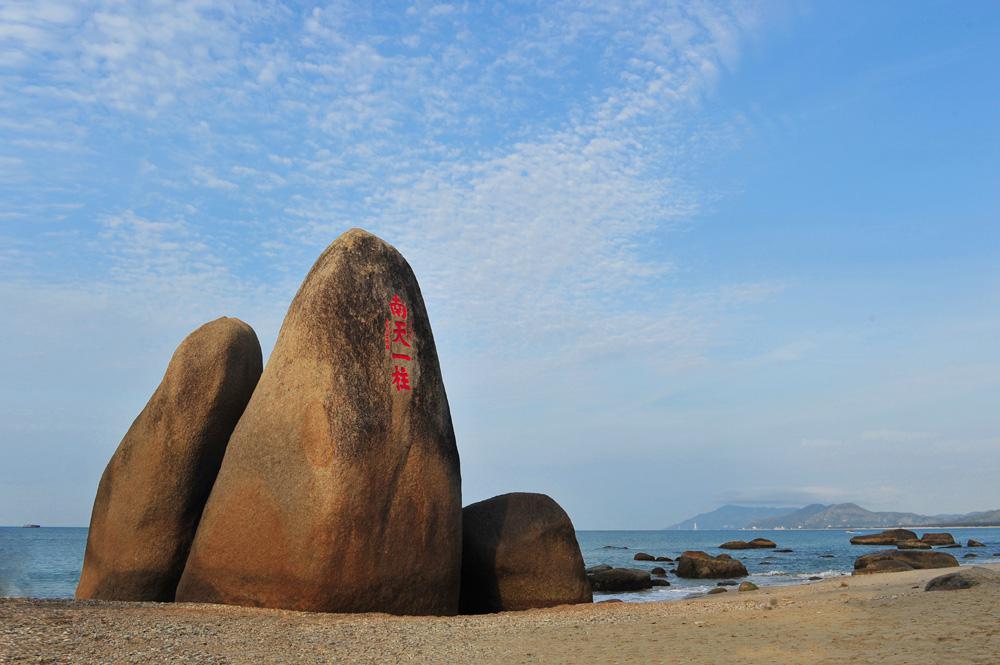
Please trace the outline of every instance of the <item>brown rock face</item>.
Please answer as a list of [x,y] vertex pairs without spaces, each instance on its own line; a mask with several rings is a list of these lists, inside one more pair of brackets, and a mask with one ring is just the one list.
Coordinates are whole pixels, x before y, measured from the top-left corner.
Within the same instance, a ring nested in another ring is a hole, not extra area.
[[743,577],[748,575],[748,571],[741,562],[724,554],[713,557],[701,551],[685,551],[677,560],[676,574],[680,577],[687,578],[724,578]]
[[776,548],[776,543],[767,539],[761,538],[756,538],[748,542],[746,541],[730,541],[718,546],[723,549],[753,549]]
[[923,550],[932,549],[931,544],[923,541],[915,540],[910,541],[901,541],[897,542],[897,549],[921,549]]
[[102,475],[94,505],[83,568],[76,593],[77,598],[90,599],[148,601],[172,601],[206,501],[214,483],[231,434],[261,376],[262,358],[258,339],[250,326],[234,318],[220,318],[195,330],[177,348],[157,389],[124,437]]
[[986,547],[983,543],[973,539],[969,539],[967,542],[967,547]]
[[655,557],[647,553],[643,552],[639,552],[634,555],[633,560],[640,561],[654,561]]
[[850,539],[850,544],[871,545],[895,545],[899,542],[904,541],[913,541],[918,540],[917,535],[912,531],[904,529],[889,529],[876,534],[871,534],[855,536]]
[[340,236],[317,260],[292,302],[260,382],[232,436],[177,591],[177,600],[334,612],[380,611],[397,614],[455,614],[458,609],[461,556],[461,499],[459,458],[432,333],[418,284],[407,262],[391,245],[356,228]]
[[461,597],[460,609],[463,614],[474,614],[592,602],[592,596],[574,529],[568,516],[554,500],[543,494],[511,493],[466,506],[463,511],[463,541]]
[[951,567],[956,567],[960,565],[955,558],[949,554],[937,551],[884,550],[859,557],[854,564],[854,575],[884,572],[894,572],[919,569],[927,569]]

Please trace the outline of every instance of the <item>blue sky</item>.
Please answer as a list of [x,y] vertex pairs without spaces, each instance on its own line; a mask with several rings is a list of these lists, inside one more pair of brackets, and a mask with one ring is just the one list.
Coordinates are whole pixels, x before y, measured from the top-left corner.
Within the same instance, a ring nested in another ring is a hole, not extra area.
[[172,351],[189,330],[222,314],[253,324],[268,354],[290,299],[315,257],[342,231],[357,225],[379,234],[406,254],[419,277],[437,340],[463,462],[466,503],[510,490],[543,491],[558,499],[581,528],[657,528],[727,501],[762,504],[856,501],[872,509],[953,512],[1000,506],[1000,73],[1000,11],[994,3],[772,3],[520,2],[494,7],[455,3],[93,2],[0,3],[0,308],[7,314],[0,325],[0,523],[86,524],[102,466],[157,384]]

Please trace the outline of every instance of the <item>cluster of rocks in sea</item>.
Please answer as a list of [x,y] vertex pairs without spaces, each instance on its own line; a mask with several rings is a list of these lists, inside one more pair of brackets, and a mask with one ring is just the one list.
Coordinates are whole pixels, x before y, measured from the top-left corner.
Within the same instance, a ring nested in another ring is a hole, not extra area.
[[292,301],[266,368],[255,332],[238,319],[220,318],[197,329],[179,345],[158,388],[124,437],[100,479],[77,596],[82,599],[207,602],[311,611],[446,615],[489,612],[591,602],[593,596],[570,518],[556,502],[542,494],[513,493],[462,507],[459,456],[431,329],[417,280],[399,251],[367,232],[355,228],[339,237],[318,259]]
[[[934,546],[940,549],[961,548],[960,544],[956,542],[952,534],[944,532],[928,532],[919,537],[914,531],[899,528],[885,530],[879,533],[855,536],[850,542],[856,545],[895,545],[896,549],[885,550],[861,556],[854,562],[854,575],[887,572],[900,572],[909,570],[954,567],[960,566],[958,560],[950,554],[934,550]],[[969,539],[966,547],[982,547],[983,544],[973,539]],[[975,554],[969,553],[962,558],[975,558]]]

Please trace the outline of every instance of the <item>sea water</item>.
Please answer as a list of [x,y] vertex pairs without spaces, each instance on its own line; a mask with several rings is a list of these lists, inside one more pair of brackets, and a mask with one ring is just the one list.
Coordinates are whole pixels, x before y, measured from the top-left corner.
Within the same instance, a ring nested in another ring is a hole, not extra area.
[[[760,586],[803,583],[816,576],[823,578],[850,574],[856,556],[883,548],[850,545],[851,533],[840,530],[813,531],[786,530],[776,531],[577,531],[577,537],[586,565],[606,564],[617,567],[631,567],[649,570],[657,565],[670,570],[667,563],[634,561],[637,551],[675,559],[685,550],[702,550],[713,555],[723,552],[718,546],[727,541],[763,537],[775,541],[779,549],[792,549],[787,554],[770,550],[736,550],[728,552],[747,566],[750,580]],[[39,598],[69,598],[73,596],[81,571],[88,529],[47,527],[38,528],[0,527],[0,596],[19,596]],[[969,538],[984,542],[985,548],[945,549],[964,565],[982,563],[1000,563],[1000,528],[931,529],[950,532],[963,546]],[[706,592],[719,580],[685,580],[671,573],[667,578],[671,585],[638,592],[595,594],[595,601],[616,598],[632,602],[675,600]],[[978,558],[962,559],[965,553],[974,553]],[[872,533],[880,530],[864,530],[859,533]],[[919,535],[926,530],[916,529]]]

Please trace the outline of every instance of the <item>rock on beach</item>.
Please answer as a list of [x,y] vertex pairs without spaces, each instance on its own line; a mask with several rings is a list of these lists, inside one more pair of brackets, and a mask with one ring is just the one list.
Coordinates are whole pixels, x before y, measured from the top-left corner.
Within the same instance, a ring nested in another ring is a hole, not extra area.
[[449,615],[458,612],[461,559],[461,488],[458,452],[431,328],[418,283],[408,263],[396,249],[370,233],[355,228],[338,237],[318,258],[292,301],[259,384],[234,431],[177,591],[177,600],[329,612],[375,612]]
[[467,506],[463,510],[463,544],[460,612],[464,614],[475,614],[592,602],[592,595],[580,550],[570,518],[554,500],[543,494],[513,493],[499,496]]

